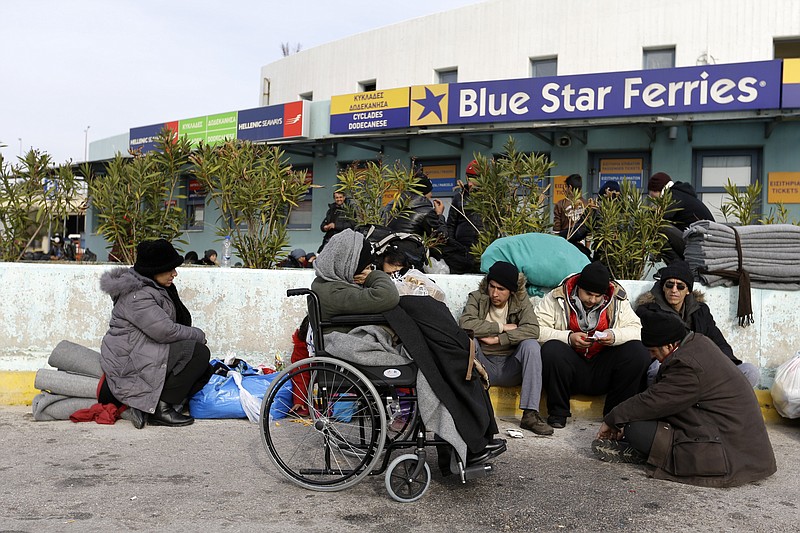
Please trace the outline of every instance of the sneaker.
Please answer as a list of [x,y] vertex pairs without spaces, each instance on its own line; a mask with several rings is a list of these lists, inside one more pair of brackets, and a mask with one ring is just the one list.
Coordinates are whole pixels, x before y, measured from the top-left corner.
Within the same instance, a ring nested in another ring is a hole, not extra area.
[[628,443],[624,441],[605,439],[597,439],[592,442],[591,446],[592,450],[599,459],[605,462],[616,463],[645,464],[647,457]]
[[567,417],[563,416],[558,416],[552,415],[548,417],[547,422],[552,428],[560,429],[565,427],[567,423]]
[[524,410],[520,425],[521,428],[531,431],[538,435],[551,435],[554,433],[554,429],[549,425],[545,421],[536,410]]

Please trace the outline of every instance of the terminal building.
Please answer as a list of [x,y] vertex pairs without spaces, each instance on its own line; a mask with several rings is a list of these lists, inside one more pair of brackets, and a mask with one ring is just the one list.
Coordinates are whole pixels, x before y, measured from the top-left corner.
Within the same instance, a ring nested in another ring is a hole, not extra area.
[[[210,109],[203,117],[167,117],[159,124],[131,124],[127,133],[90,144],[90,159],[98,163],[130,148],[152,149],[152,137],[165,125],[196,141],[216,142],[233,137],[280,145],[296,168],[307,169],[316,186],[290,219],[291,247],[315,251],[322,239],[321,224],[341,169],[355,162],[422,163],[434,184],[434,194],[446,201],[474,154],[499,155],[510,136],[522,151],[547,154],[554,163],[552,196],[557,201],[564,175],[582,174],[585,194],[594,194],[606,180],[627,180],[646,190],[648,176],[659,171],[692,185],[720,222],[725,222],[719,209],[728,180],[739,187],[762,184],[761,214],[784,204],[791,220],[800,218],[800,3],[794,0],[675,0],[667,2],[565,0],[555,3],[542,0],[491,0],[373,30],[287,56],[261,68],[260,100],[247,110]],[[222,246],[213,226],[217,215],[187,175],[184,205],[191,215],[184,238],[195,251]],[[89,210],[84,243],[105,260],[107,244],[94,231],[97,223]]]

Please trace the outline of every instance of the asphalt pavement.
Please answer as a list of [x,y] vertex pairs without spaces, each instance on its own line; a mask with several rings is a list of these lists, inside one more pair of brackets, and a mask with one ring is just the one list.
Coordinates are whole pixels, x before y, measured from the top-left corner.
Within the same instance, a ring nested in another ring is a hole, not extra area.
[[[434,478],[428,491],[417,503],[399,504],[388,497],[382,476],[372,476],[345,491],[332,493],[312,492],[289,483],[272,464],[261,442],[257,426],[243,420],[202,420],[186,428],[147,427],[137,431],[124,419],[112,426],[65,422],[33,422],[29,407],[0,407],[0,432],[3,453],[0,457],[0,532],[138,531],[207,532],[365,531],[387,533],[455,531],[483,532],[564,531],[735,531],[762,532],[798,531],[800,522],[800,423],[768,425],[779,471],[767,480],[732,489],[707,489],[647,478],[643,466],[604,464],[593,457],[589,447],[600,421],[577,419],[551,437],[538,437],[524,430],[522,439],[509,439],[509,451],[497,459],[493,475],[464,484],[451,477],[441,477],[434,458],[429,459]],[[499,419],[500,429],[518,428],[514,419]]]

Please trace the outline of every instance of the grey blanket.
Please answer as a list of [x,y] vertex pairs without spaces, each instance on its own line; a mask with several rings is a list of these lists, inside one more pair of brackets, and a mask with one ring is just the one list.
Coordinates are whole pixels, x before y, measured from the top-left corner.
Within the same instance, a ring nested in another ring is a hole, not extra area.
[[[32,409],[34,420],[41,421],[69,420],[70,417],[75,411],[92,407],[97,402],[95,399],[71,397],[43,392],[34,397],[32,404]],[[130,421],[132,417],[130,412],[127,408],[121,415],[121,418]]]
[[81,398],[90,398],[96,403],[97,388],[99,383],[99,379],[94,377],[84,376],[59,370],[45,369],[39,369],[36,374],[34,384],[37,389],[50,392],[58,395]]
[[[376,366],[410,364],[411,359],[402,348],[392,344],[392,336],[386,328],[379,326],[359,326],[348,333],[332,332],[325,334],[325,347],[327,352],[335,357],[358,365],[369,366]],[[440,401],[422,373],[418,371],[416,381],[419,410],[427,430],[431,431],[453,446],[460,457],[466,462],[467,447],[457,430],[451,414]]]
[[[761,288],[779,288],[785,290],[800,290],[800,227],[784,224],[782,225],[747,226],[735,227],[740,238],[742,253],[742,267],[749,274],[751,286]],[[684,233],[686,244],[685,257],[688,263],[697,271],[702,282],[710,286],[732,286],[737,280],[708,272],[721,270],[736,271],[739,265],[734,229],[729,226],[709,221],[700,221],[692,224]]]
[[88,409],[97,402],[96,399],[86,398],[71,397],[43,392],[34,397],[32,404],[32,411],[34,420],[39,421],[69,420],[70,415],[76,411],[82,409]]
[[102,376],[102,370],[100,364],[100,353],[94,350],[66,340],[62,340],[53,350],[48,360],[48,364],[52,367],[61,370],[77,374],[99,378]]

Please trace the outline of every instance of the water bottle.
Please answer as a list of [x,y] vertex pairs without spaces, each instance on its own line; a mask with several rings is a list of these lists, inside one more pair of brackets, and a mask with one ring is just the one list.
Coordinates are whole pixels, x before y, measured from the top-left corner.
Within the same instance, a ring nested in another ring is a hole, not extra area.
[[221,266],[226,268],[231,266],[231,240],[230,236],[226,236],[223,243],[222,256],[222,261]]

